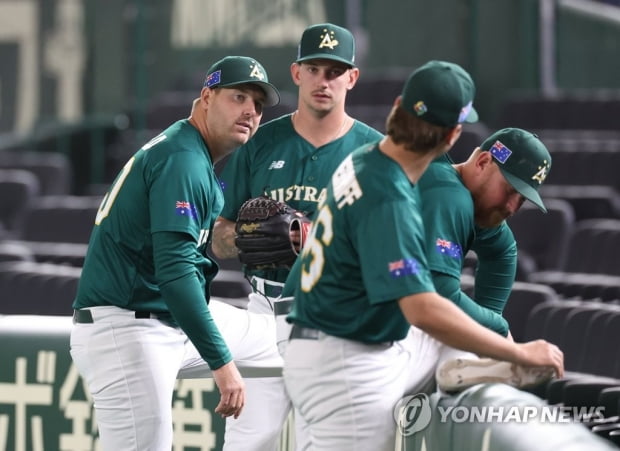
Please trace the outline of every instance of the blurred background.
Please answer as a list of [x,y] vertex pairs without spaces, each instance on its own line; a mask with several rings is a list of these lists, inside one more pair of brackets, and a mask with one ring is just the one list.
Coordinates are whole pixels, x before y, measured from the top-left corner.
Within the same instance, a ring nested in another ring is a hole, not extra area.
[[[284,95],[281,107],[266,112],[265,119],[293,109],[296,94],[289,73],[289,64],[295,59],[297,42],[305,26],[325,20],[348,27],[356,34],[358,63],[362,71],[360,82],[349,98],[349,113],[382,129],[387,109],[410,70],[430,59],[444,59],[461,64],[471,73],[479,87],[475,102],[484,125],[493,128],[508,125],[536,128],[615,130],[620,74],[620,9],[611,2],[580,0],[403,0],[230,0],[0,0],[0,150],[24,150],[61,153],[70,160],[72,173],[69,191],[73,194],[100,193],[131,153],[160,129],[189,113],[190,101],[199,93],[206,70],[216,60],[228,54],[250,55],[260,60]],[[530,103],[513,106],[511,102],[547,99],[553,103]]]
[[[59,264],[71,281],[60,285],[65,291],[42,289],[59,302],[41,302],[30,282],[21,285],[0,270],[0,295],[17,307],[4,306],[1,313],[30,312],[68,314],[97,208],[106,189],[130,156],[143,144],[173,122],[188,116],[192,100],[199,95],[208,66],[225,55],[250,55],[260,60],[283,95],[281,105],[265,110],[263,122],[296,109],[296,89],[290,79],[289,66],[295,60],[298,40],[307,25],[328,21],[345,26],[355,33],[361,78],[346,100],[349,114],[383,131],[386,114],[409,72],[430,59],[442,59],[459,63],[471,73],[478,87],[475,103],[482,121],[468,125],[450,155],[460,162],[495,129],[511,125],[537,131],[553,155],[552,171],[541,189],[543,197],[558,208],[560,213],[540,215],[523,212],[510,220],[520,245],[519,281],[533,281],[535,271],[570,268],[570,239],[579,220],[620,220],[620,75],[620,0],[414,0],[226,0],[0,0],[0,269],[4,260],[12,274],[16,259],[30,264]],[[598,252],[596,265],[579,256],[579,271],[620,275],[615,259],[605,266]],[[220,262],[224,269],[239,270],[237,259]],[[609,248],[614,257],[620,249],[597,240],[593,246]],[[466,269],[473,273],[476,261],[473,254]],[[230,297],[243,297],[243,290],[224,293]],[[233,275],[227,289],[237,280]]]

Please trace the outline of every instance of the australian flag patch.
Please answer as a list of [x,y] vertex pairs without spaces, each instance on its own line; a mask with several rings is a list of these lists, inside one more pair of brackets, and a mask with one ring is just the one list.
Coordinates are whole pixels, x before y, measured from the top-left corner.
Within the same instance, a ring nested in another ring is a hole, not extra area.
[[197,211],[194,205],[187,201],[176,201],[175,212],[179,215],[186,216],[192,219],[197,219]]
[[493,156],[498,161],[503,164],[505,163],[512,153],[512,151],[502,143],[498,139],[491,147],[489,151]]
[[459,244],[443,239],[437,237],[436,244],[436,250],[440,253],[448,256],[454,258],[458,258],[458,259],[462,258],[462,250]]
[[221,70],[218,70],[208,75],[205,81],[205,86],[210,88],[212,86],[219,84],[221,80]]
[[392,278],[396,278],[408,275],[413,275],[418,273],[420,269],[417,260],[413,258],[402,259],[388,263],[388,269],[390,274]]

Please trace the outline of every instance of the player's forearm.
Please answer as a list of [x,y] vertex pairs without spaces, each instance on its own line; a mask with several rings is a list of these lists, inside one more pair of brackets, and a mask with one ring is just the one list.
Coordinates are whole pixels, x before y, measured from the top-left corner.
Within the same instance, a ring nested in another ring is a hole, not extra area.
[[496,229],[496,233],[485,239],[477,239],[472,248],[476,252],[478,259],[475,282],[475,299],[477,303],[501,315],[511,292],[515,279],[517,267],[517,249],[513,234],[505,224]]
[[508,334],[508,323],[501,315],[486,307],[479,304],[477,299],[475,300],[471,298],[461,290],[460,281],[454,277],[434,271],[432,274],[435,287],[438,293],[442,296],[450,300],[478,323],[504,336]]
[[476,302],[497,313],[502,314],[511,292],[515,280],[516,266],[510,262],[498,261],[492,262],[479,262],[475,282],[475,296]]
[[520,356],[519,349],[515,344],[477,323],[449,300],[435,293],[421,293],[399,299],[400,308],[409,322],[449,346],[475,353],[479,355],[518,363]]
[[171,313],[211,369],[217,369],[233,360],[231,354],[212,317],[204,297],[204,291],[195,274],[189,274],[179,279],[166,283],[160,289]]
[[215,223],[213,231],[213,235],[212,250],[216,257],[221,258],[236,258],[238,255],[238,249],[235,245],[235,222],[229,220],[219,216]]
[[196,274],[196,267],[192,262],[196,247],[196,241],[190,235],[176,232],[158,232],[153,234],[154,262],[157,279],[161,294],[170,312],[176,321],[196,347],[200,354],[209,365],[211,369],[216,369],[229,362],[232,358],[227,346],[213,320],[206,302],[204,286],[200,282]]

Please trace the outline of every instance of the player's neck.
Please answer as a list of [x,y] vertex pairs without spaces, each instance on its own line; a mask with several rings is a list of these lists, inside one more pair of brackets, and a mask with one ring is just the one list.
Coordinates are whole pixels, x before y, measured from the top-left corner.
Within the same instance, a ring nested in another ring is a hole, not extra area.
[[399,164],[411,182],[416,184],[421,177],[428,166],[438,155],[436,152],[424,152],[426,153],[415,152],[405,149],[404,146],[395,144],[389,136],[385,136],[379,144],[379,150]]
[[[195,127],[201,136],[210,155],[213,165],[219,161],[236,149],[239,146],[225,145],[222,144],[221,140],[211,138],[206,125],[206,121],[200,119],[200,113],[196,114],[192,114],[188,119],[191,125]],[[196,116],[199,116],[198,120]]]
[[338,139],[347,133],[353,124],[353,119],[348,116],[344,111],[323,116],[314,115],[307,111],[296,110],[291,116],[291,122],[296,132],[307,141],[316,147],[320,147]]

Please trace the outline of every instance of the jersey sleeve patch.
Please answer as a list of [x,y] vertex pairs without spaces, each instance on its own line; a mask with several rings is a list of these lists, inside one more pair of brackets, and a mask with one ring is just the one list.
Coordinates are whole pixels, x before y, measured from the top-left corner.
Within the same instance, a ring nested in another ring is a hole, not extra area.
[[175,210],[176,214],[179,215],[188,217],[191,219],[196,220],[198,216],[196,206],[187,201],[176,201]]
[[436,251],[441,254],[446,255],[453,258],[460,259],[462,258],[462,249],[460,245],[447,240],[441,238],[437,238],[435,245]]
[[388,263],[388,270],[392,278],[397,278],[402,277],[408,275],[413,275],[418,274],[420,270],[420,266],[418,262],[415,258],[404,258],[399,260]]

